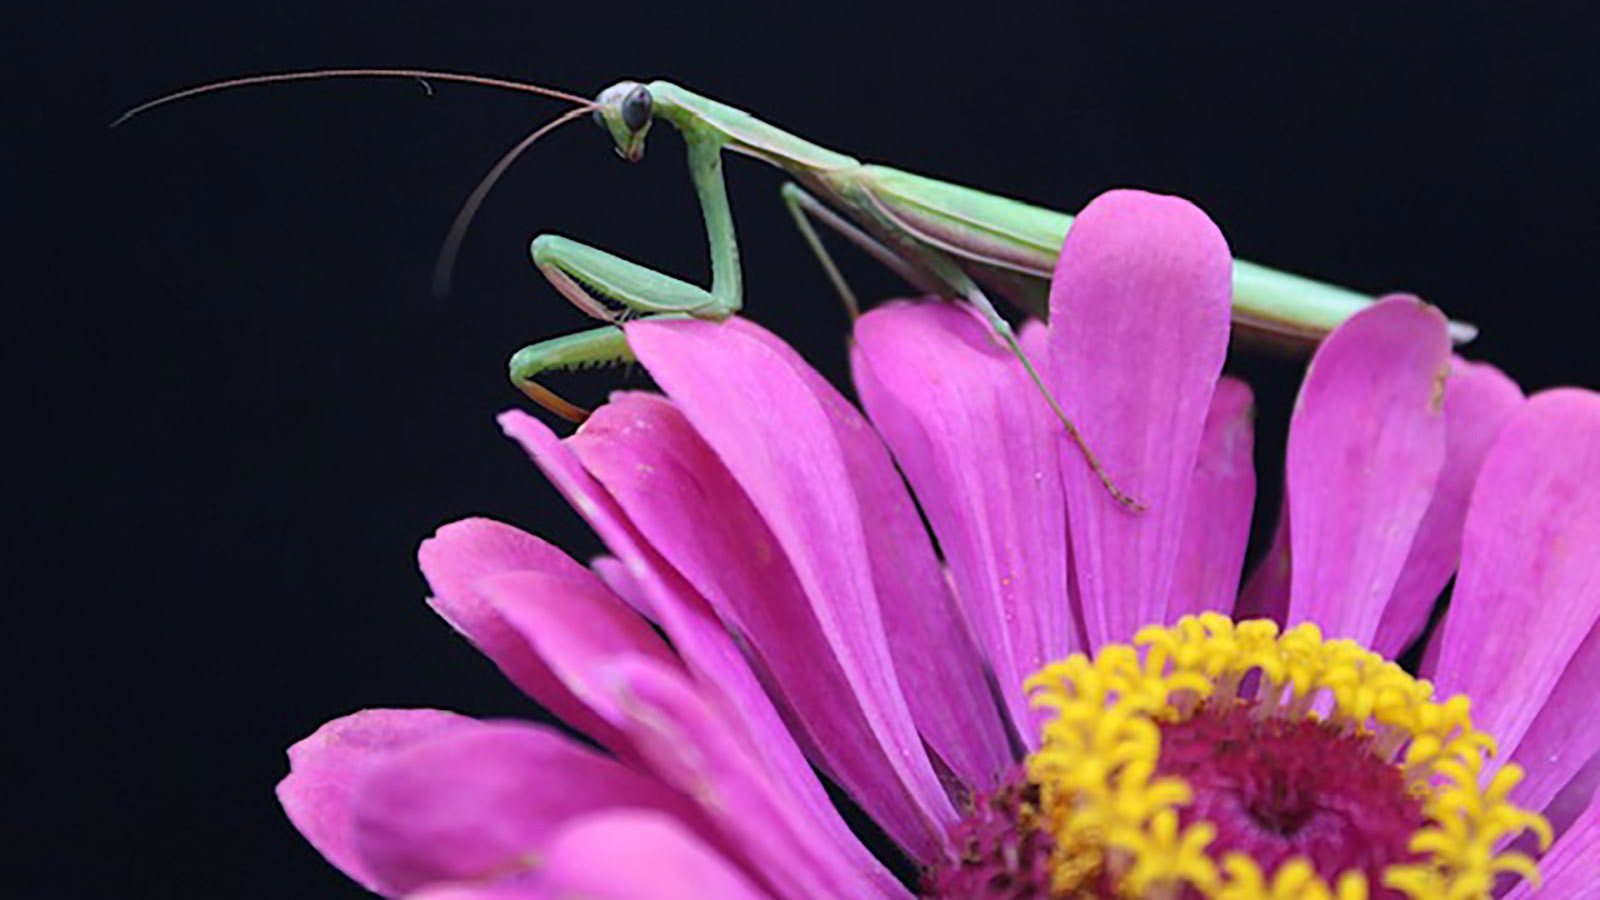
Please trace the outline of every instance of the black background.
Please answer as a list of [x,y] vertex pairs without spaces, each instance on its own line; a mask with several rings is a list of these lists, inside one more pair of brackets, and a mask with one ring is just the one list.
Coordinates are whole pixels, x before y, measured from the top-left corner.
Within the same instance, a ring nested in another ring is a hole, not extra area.
[[[598,545],[491,420],[520,399],[504,382],[504,359],[522,343],[586,326],[527,262],[526,241],[541,230],[567,233],[697,280],[705,278],[703,235],[675,135],[658,129],[643,165],[622,164],[587,125],[556,133],[511,173],[473,227],[450,299],[431,297],[428,270],[457,205],[495,156],[561,105],[527,96],[439,84],[432,99],[410,83],[333,82],[232,92],[171,107],[107,132],[118,111],[170,89],[241,74],[330,65],[430,66],[525,78],[589,94],[622,77],[667,77],[847,152],[1073,211],[1110,186],[1134,185],[1192,196],[1220,223],[1239,255],[1373,291],[1409,288],[1484,328],[1470,355],[1497,361],[1529,388],[1600,381],[1594,327],[1594,23],[1585,16],[1532,5],[1229,4],[1225,13],[1202,4],[978,4],[552,3],[510,3],[8,4],[2,182],[8,229],[4,339],[11,413],[7,490],[22,535],[7,542],[7,639],[11,820],[29,832],[5,888],[25,896],[356,896],[286,825],[272,796],[286,746],[328,718],[366,706],[429,704],[482,715],[529,715],[529,705],[425,608],[413,548],[441,522],[481,512],[517,523],[588,557]],[[744,253],[749,315],[793,341],[834,379],[843,379],[842,313],[777,200],[778,175],[739,159],[727,167]],[[1243,356],[1233,364],[1258,387],[1265,507],[1299,363]],[[846,248],[847,273],[867,297],[903,289]],[[592,400],[624,377],[604,372],[570,383]]]

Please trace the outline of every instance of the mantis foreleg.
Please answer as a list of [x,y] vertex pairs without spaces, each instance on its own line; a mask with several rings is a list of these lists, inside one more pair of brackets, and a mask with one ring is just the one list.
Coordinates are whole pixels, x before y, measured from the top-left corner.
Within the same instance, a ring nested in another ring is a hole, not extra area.
[[[555,235],[541,235],[532,242],[531,251],[535,264],[556,289],[587,314],[602,321],[616,322],[637,314],[674,312],[715,319],[725,318],[738,308],[736,301],[731,309],[711,291],[582,243]],[[596,297],[595,293],[620,306],[622,311],[613,310]]]
[[545,372],[577,369],[633,361],[623,330],[613,325],[530,344],[512,356],[509,365],[510,379],[517,388],[541,407],[569,421],[581,422],[588,417],[588,411],[565,400],[538,382],[537,377]]
[[[700,200],[711,253],[712,287],[708,290],[571,239],[543,234],[534,240],[530,249],[536,265],[558,291],[590,316],[613,323],[637,314],[683,316],[720,320],[737,312],[742,304],[742,283],[736,239],[721,168],[721,143],[711,137],[686,133],[690,173]],[[563,399],[535,380],[544,372],[623,363],[633,359],[621,329],[611,326],[531,344],[514,355],[509,366],[513,383],[539,405],[571,421],[582,421],[589,412]],[[594,294],[623,308],[616,312]]]
[[[711,253],[712,285],[709,290],[632,262],[605,251],[557,235],[541,235],[532,242],[531,250],[535,263],[557,289],[585,313],[611,323],[627,317],[629,313],[677,313],[720,321],[738,311],[742,304],[742,285],[736,238],[721,169],[721,144],[714,139],[687,135],[690,174],[700,199]],[[596,294],[623,308],[619,314],[608,307]]]

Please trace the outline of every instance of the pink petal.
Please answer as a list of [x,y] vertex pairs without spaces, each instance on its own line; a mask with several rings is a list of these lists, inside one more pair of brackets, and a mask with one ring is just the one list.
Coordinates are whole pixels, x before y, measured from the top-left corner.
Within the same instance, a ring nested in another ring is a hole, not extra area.
[[[1037,740],[1037,711],[1030,709],[1021,683],[1032,673],[1082,647],[1069,603],[1066,512],[1056,455],[1056,419],[1018,362],[968,308],[941,302],[880,306],[856,322],[853,358],[855,381],[864,406],[910,482],[942,548],[961,605],[978,638],[1017,729],[1027,742]],[[986,760],[989,775],[1001,769],[1004,758]]]
[[419,563],[434,593],[429,603],[448,623],[491,659],[514,684],[566,723],[611,749],[623,751],[619,736],[568,691],[518,634],[504,623],[479,592],[479,582],[493,575],[511,571],[544,571],[574,575],[584,569],[547,542],[505,524],[479,517],[445,525],[419,548]]
[[1004,715],[995,704],[987,670],[914,501],[883,441],[864,416],[787,345],[758,329],[754,335],[787,359],[828,412],[860,505],[866,545],[890,653],[915,724],[926,747],[972,786],[987,786],[994,779],[994,763],[1007,764],[1012,760]]
[[502,878],[537,864],[547,842],[569,818],[593,811],[617,807],[656,810],[669,815],[693,815],[685,797],[555,732],[541,727],[516,723],[481,723],[471,727],[456,728],[391,753],[363,779],[354,804],[353,843],[363,862],[388,887],[404,894],[434,883]]
[[1527,777],[1516,788],[1513,796],[1520,805],[1537,810],[1545,809],[1552,800],[1600,750],[1600,715],[1595,715],[1595,692],[1600,683],[1600,627],[1593,627],[1578,648],[1510,758],[1524,769]]
[[[499,418],[504,432],[519,442],[573,507],[579,511],[613,552],[637,594],[632,605],[650,610],[692,672],[720,697],[725,710],[767,738],[760,744],[774,751],[770,763],[787,774],[787,780],[796,785],[816,782],[754,675],[712,609],[642,535],[613,498],[584,468],[575,453],[541,422],[515,410]],[[824,796],[821,802],[828,809],[833,808]]]
[[[518,629],[549,663],[552,669],[574,693],[629,731],[643,727],[628,718],[627,699],[617,700],[618,672],[646,665],[658,673],[670,673],[682,680],[683,668],[638,615],[627,608],[596,581],[588,584],[529,573],[510,573],[489,581],[482,589],[510,625]],[[704,783],[675,780],[675,767],[662,775],[701,803],[727,834],[729,811],[707,798]],[[654,767],[660,767],[660,756],[645,747],[644,754]],[[750,862],[759,870],[764,860],[744,848]],[[649,740],[662,740],[661,736],[645,727]],[[698,824],[701,819],[679,814],[682,820]],[[699,746],[678,752],[701,753]],[[731,831],[737,840],[743,827]]]
[[610,703],[602,712],[634,741],[663,780],[694,796],[727,836],[784,896],[800,898],[835,896],[846,897],[905,896],[904,890],[895,882],[868,885],[842,846],[821,830],[785,811],[785,800],[748,744],[732,731],[689,683],[673,670],[643,659],[619,661],[603,674],[611,686]]
[[1441,641],[1435,680],[1446,693],[1464,692],[1472,699],[1475,725],[1497,738],[1503,757],[1510,756],[1600,616],[1600,394],[1563,388],[1534,396],[1510,417],[1485,460],[1467,512],[1460,571]]
[[1444,457],[1445,425],[1441,402],[1450,359],[1446,320],[1437,310],[1409,297],[1390,297],[1354,315],[1329,336],[1318,349],[1300,391],[1291,423],[1286,458],[1286,483],[1291,521],[1291,595],[1288,623],[1313,621],[1328,635],[1370,644],[1432,495]]
[[1231,258],[1226,240],[1201,210],[1183,199],[1120,189],[1101,195],[1088,205],[1070,228],[1051,289],[1051,392],[1119,487],[1148,507],[1141,513],[1125,509],[1108,494],[1077,447],[1065,442],[1061,450],[1076,575],[1090,645],[1128,639],[1145,624],[1165,621],[1204,423],[1227,347],[1231,291]]
[[[908,699],[934,706],[975,687],[971,679],[949,679],[950,692],[902,690],[901,677],[939,674],[934,659],[954,645],[925,644],[908,656],[892,655],[885,614],[940,622],[948,596],[927,546],[921,560],[905,556],[898,545],[919,527],[907,497],[901,510],[875,508],[859,490],[870,485],[855,478],[853,445],[877,439],[859,416],[844,429],[835,425],[836,407],[804,374],[810,370],[790,359],[752,324],[737,319],[726,322],[640,320],[626,326],[630,346],[732,473],[785,550],[831,648],[869,720],[870,740],[883,748],[887,765],[879,784],[897,800],[880,821],[917,858],[931,859],[957,816],[936,775],[914,723]],[[887,479],[895,476],[880,446],[884,470],[876,487],[888,491]],[[878,579],[874,563],[901,563]],[[962,674],[962,659],[956,656],[951,667]],[[901,524],[891,518],[898,512],[909,518]]]
[[1416,639],[1427,623],[1434,604],[1459,563],[1462,528],[1470,495],[1482,462],[1506,418],[1524,399],[1516,384],[1493,366],[1454,358],[1444,395],[1445,457],[1432,498],[1416,534],[1371,648],[1388,658],[1398,656]]
[[590,561],[590,569],[615,593],[631,607],[647,618],[654,620],[655,616],[649,606],[646,592],[622,561],[612,556],[599,556]]
[[[683,673],[682,667],[665,643],[638,614],[628,608],[592,575],[580,579],[519,572],[496,576],[480,588],[508,624],[524,636],[568,688],[587,703],[610,710],[613,704],[614,670],[640,660],[666,671]],[[705,833],[709,833],[698,816],[679,815]]]
[[1218,382],[1206,419],[1182,533],[1173,589],[1168,600],[1167,617],[1170,622],[1184,615],[1208,611],[1232,613],[1237,597],[1248,543],[1256,489],[1253,447],[1255,408],[1249,386],[1240,380],[1225,376]]
[[544,880],[530,877],[508,882],[495,882],[486,884],[464,883],[435,885],[409,895],[406,900],[562,900]]
[[1558,840],[1569,830],[1594,801],[1600,798],[1600,754],[1596,754],[1587,761],[1565,787],[1561,788],[1542,811]]
[[1234,611],[1235,619],[1242,621],[1248,619],[1269,619],[1282,625],[1287,617],[1292,567],[1291,555],[1290,516],[1286,498],[1280,509],[1271,544],[1242,590]]
[[277,785],[276,794],[291,822],[327,860],[368,889],[380,893],[393,893],[394,887],[371,870],[359,856],[353,842],[353,799],[359,783],[388,757],[422,740],[461,729],[478,727],[476,720],[448,712],[425,709],[372,709],[330,721],[288,750],[292,771]]
[[1506,900],[1521,900],[1528,897],[1560,898],[1564,900],[1593,900],[1600,897],[1600,797],[1596,797],[1573,825],[1554,845],[1549,853],[1540,860],[1542,887],[1536,891],[1527,883],[1520,884],[1506,896]]
[[[882,789],[891,770],[880,746],[872,739],[869,722],[814,615],[788,559],[769,528],[723,464],[671,403],[658,395],[618,394],[592,417],[569,443],[588,469],[620,503],[647,538],[746,639],[818,753],[821,765],[872,815],[893,816],[896,796]],[[996,724],[999,755],[977,773],[987,778],[998,770],[1007,748]],[[969,735],[984,735],[985,729],[970,728]],[[687,527],[685,510],[694,511]]]
[[1448,613],[1442,619],[1434,634],[1424,647],[1422,655],[1418,665],[1418,675],[1423,678],[1434,682],[1438,663],[1439,652],[1442,642],[1441,638],[1448,622]]
[[633,577],[649,608],[694,677],[695,682],[721,713],[725,729],[743,737],[765,770],[773,788],[784,799],[779,810],[844,849],[862,882],[891,897],[899,886],[890,873],[851,834],[736,645],[703,599],[647,542],[600,484],[584,470],[575,455],[544,424],[521,412],[508,412],[499,419],[506,433],[519,442],[572,505],[581,513]]
[[[616,504],[642,542],[684,579],[686,588],[695,592],[759,659],[759,668],[771,669],[770,654],[781,656],[806,643],[807,612],[780,551],[740,490],[670,402],[655,394],[618,392],[563,444]],[[783,692],[808,690],[805,678],[792,683],[775,684],[770,687]],[[810,729],[813,723],[789,715],[790,728]],[[817,681],[828,682],[828,661],[822,659]],[[828,716],[849,711],[817,709],[823,728]],[[773,633],[794,635],[791,642],[772,641]]]
[[673,819],[654,813],[629,810],[599,813],[581,818],[564,828],[548,849],[543,874],[555,897],[580,897],[598,900],[724,900],[755,900],[769,896],[741,872]]
[[528,643],[567,689],[589,704],[596,689],[590,684],[602,667],[620,658],[640,656],[670,667],[680,666],[677,659],[655,630],[585,570],[583,579],[528,572],[509,572],[481,582],[478,588],[506,623]]
[[986,680],[989,676],[913,498],[884,443],[862,413],[787,344],[758,327],[745,322],[747,334],[786,361],[827,413],[859,503],[867,550],[891,656],[915,724],[928,748],[957,772],[970,772],[978,785],[993,778],[990,762],[1011,762],[1004,720]]

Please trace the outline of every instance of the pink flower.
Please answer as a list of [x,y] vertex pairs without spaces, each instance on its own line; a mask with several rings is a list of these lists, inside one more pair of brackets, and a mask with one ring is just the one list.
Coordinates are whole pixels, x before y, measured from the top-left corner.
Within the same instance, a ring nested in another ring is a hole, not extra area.
[[[1550,896],[1568,896],[1600,879],[1600,806],[1595,802],[1600,726],[1590,698],[1600,669],[1600,396],[1567,388],[1527,398],[1494,368],[1451,358],[1444,317],[1413,298],[1390,298],[1351,319],[1318,348],[1293,415],[1287,454],[1286,508],[1274,549],[1239,596],[1255,486],[1250,389],[1221,373],[1228,335],[1230,253],[1215,225],[1186,201],[1123,190],[1098,198],[1072,228],[1052,288],[1052,326],[1025,329],[1024,344],[1119,485],[1149,506],[1135,515],[1111,501],[1017,366],[966,308],[941,302],[892,303],[858,322],[853,363],[865,417],[782,343],[750,322],[633,321],[628,342],[667,395],[621,393],[567,440],[518,411],[500,420],[615,554],[587,569],[532,535],[482,518],[446,526],[420,550],[435,609],[532,697],[602,749],[546,728],[424,710],[371,710],[333,721],[295,746],[279,795],[293,822],[335,866],[379,894],[434,897],[904,897],[912,895],[849,829],[815,772],[826,773],[924,872],[917,889],[939,897],[1166,891],[1171,896],[1315,896],[1313,883],[1380,896],[1433,896],[1443,883],[1475,893],[1527,893],[1516,856],[1493,856],[1520,830],[1549,821],[1557,838],[1542,863]],[[1454,597],[1423,658],[1440,696],[1355,644],[1393,658],[1418,638],[1452,574]],[[1486,732],[1512,767],[1482,760],[1477,741]],[[1232,623],[1217,614],[1278,619],[1289,629]],[[1124,761],[1103,766],[1102,743]]]

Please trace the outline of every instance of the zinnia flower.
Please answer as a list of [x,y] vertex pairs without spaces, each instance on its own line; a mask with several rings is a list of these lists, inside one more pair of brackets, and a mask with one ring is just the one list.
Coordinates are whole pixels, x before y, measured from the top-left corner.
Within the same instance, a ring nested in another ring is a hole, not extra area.
[[[434,710],[368,710],[330,723],[295,746],[279,795],[292,821],[334,865],[379,894],[438,898],[673,897],[1466,897],[1528,893],[1539,853],[1549,896],[1572,897],[1600,882],[1599,721],[1591,701],[1600,665],[1600,396],[1569,388],[1526,397],[1498,370],[1452,358],[1443,316],[1412,298],[1388,298],[1344,323],[1316,352],[1291,419],[1284,510],[1273,551],[1239,593],[1255,487],[1250,390],[1221,373],[1229,331],[1230,253],[1216,226],[1187,201],[1124,190],[1099,197],[1072,227],[1053,282],[1051,326],[1025,329],[1025,346],[1114,479],[1148,507],[1133,513],[1111,500],[1013,360],[966,307],[938,301],[890,304],[857,323],[853,366],[865,417],[781,342],[748,322],[632,321],[628,342],[666,394],[619,393],[567,440],[518,411],[500,420],[615,554],[588,568],[513,526],[475,518],[444,527],[420,551],[436,609],[532,698],[594,744],[531,723],[485,722]],[[818,773],[837,786],[916,867],[909,886],[854,833]],[[1452,574],[1454,594],[1422,657],[1431,684],[1387,661],[1417,641]]]

